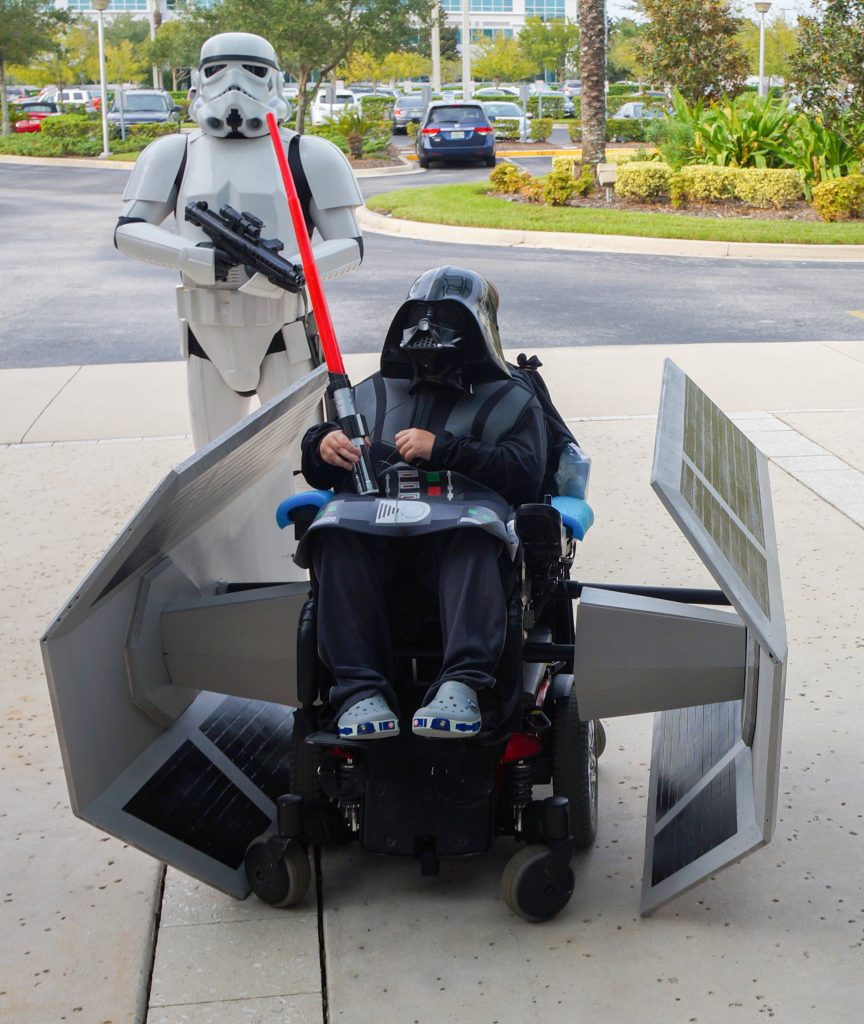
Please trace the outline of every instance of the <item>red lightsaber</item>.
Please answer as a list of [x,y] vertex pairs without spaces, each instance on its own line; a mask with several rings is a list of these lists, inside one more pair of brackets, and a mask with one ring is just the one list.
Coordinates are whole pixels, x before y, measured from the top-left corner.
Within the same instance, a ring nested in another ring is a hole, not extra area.
[[309,236],[299,197],[288,162],[276,119],[273,113],[267,113],[266,119],[286,193],[289,210],[312,306],[330,378],[330,386],[340,425],[345,433],[360,450],[362,458],[353,468],[355,487],[358,493],[364,495],[376,494],[379,490],[370,451],[365,441],[368,431],[364,418],[357,413],[353,390],[345,369]]

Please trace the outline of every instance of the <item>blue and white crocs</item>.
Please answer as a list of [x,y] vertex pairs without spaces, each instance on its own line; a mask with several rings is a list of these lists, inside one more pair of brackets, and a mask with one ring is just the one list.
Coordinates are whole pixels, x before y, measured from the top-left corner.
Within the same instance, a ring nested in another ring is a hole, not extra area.
[[481,717],[475,692],[469,685],[456,681],[446,681],[441,685],[432,701],[415,712],[412,722],[412,730],[415,735],[431,738],[469,738],[480,732],[481,726]]
[[340,737],[348,739],[378,739],[398,736],[400,731],[398,719],[382,696],[376,695],[359,701],[346,710],[337,720],[337,732]]

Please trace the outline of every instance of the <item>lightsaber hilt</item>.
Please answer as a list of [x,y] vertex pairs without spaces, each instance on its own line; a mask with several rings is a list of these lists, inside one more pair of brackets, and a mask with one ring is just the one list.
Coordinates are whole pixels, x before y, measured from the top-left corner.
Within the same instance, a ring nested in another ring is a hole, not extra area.
[[345,375],[332,374],[331,379],[331,392],[337,416],[341,429],[351,441],[360,451],[360,460],[354,466],[352,470],[355,488],[358,494],[366,496],[377,494],[379,490],[370,447],[367,443],[368,431],[364,416],[357,412],[353,389]]

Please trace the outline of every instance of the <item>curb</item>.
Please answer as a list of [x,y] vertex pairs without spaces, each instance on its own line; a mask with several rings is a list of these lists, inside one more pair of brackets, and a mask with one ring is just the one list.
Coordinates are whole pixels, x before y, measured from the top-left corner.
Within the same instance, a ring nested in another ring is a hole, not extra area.
[[769,243],[742,243],[611,235],[465,227],[403,220],[376,213],[364,206],[358,209],[358,222],[363,231],[428,241],[442,241],[459,244],[554,249],[565,251],[587,251],[625,254],[796,261],[801,262],[864,262],[864,245],[812,245]]
[[[108,167],[129,170],[135,167],[135,162],[103,159],[97,158],[57,158],[33,157],[4,154],[0,154],[0,164],[18,164],[42,166],[89,168],[99,168]],[[410,174],[423,173],[420,168],[414,167],[404,158],[400,156],[400,165],[380,168],[355,169],[354,173],[357,178],[393,174]]]

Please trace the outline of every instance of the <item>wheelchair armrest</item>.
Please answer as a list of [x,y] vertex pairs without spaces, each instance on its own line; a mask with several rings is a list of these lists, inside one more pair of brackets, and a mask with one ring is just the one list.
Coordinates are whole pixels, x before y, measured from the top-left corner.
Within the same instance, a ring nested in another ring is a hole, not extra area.
[[571,532],[575,539],[581,541],[594,521],[594,512],[585,500],[567,496],[553,496],[551,504],[560,514],[563,523]]
[[321,507],[333,498],[333,490],[312,490],[296,494],[282,501],[276,509],[276,522],[280,529],[284,529],[290,524],[303,520],[310,521]]

